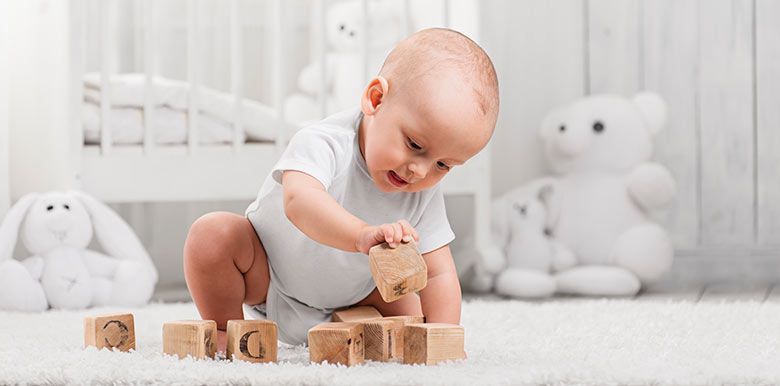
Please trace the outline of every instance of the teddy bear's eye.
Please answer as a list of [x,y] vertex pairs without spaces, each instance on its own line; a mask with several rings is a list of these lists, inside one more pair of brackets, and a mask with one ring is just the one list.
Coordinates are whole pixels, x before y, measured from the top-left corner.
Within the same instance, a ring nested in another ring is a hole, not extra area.
[[344,31],[346,27],[345,24],[340,24],[339,26],[339,30],[342,31]]
[[562,125],[559,126],[559,130],[560,132],[564,132],[566,130],[566,126],[562,124]]
[[63,206],[66,210],[70,210],[70,208],[68,204],[64,204]]
[[526,215],[527,211],[527,206],[525,205],[521,205],[516,203],[515,205],[514,203],[514,208],[518,211],[523,215]]
[[52,205],[48,205],[46,208],[47,211],[52,211],[54,208],[54,206]]
[[604,131],[604,125],[602,122],[598,121],[595,121],[593,125],[593,129],[596,133],[600,133]]

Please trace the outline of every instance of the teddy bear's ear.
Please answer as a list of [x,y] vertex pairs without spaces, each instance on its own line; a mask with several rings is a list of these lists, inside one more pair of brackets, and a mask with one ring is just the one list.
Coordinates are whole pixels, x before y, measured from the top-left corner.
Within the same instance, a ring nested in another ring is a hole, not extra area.
[[654,135],[661,131],[666,122],[667,112],[667,106],[663,99],[657,94],[650,92],[642,92],[637,94],[633,98],[633,102],[641,112],[651,134]]
[[28,209],[39,199],[39,193],[29,193],[18,200],[8,212],[0,225],[0,261],[12,258],[13,253],[17,239],[20,226],[27,213]]

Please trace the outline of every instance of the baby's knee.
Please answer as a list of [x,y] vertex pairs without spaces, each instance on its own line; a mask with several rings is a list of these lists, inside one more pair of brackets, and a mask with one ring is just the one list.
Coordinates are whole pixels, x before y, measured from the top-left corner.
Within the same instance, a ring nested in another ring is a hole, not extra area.
[[192,263],[207,265],[222,263],[226,259],[232,259],[233,249],[236,246],[240,231],[235,218],[236,214],[225,212],[213,212],[202,216],[195,221],[190,228],[184,247],[184,259]]

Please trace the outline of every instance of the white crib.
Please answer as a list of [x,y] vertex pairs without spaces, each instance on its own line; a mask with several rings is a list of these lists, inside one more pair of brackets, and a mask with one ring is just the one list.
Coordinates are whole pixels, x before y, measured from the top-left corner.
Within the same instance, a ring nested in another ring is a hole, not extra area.
[[[185,144],[158,146],[153,141],[152,123],[155,118],[151,85],[155,74],[155,31],[160,22],[154,14],[154,0],[140,0],[136,8],[143,16],[143,67],[146,83],[143,107],[144,128],[143,141],[136,145],[113,146],[110,115],[112,90],[108,81],[111,76],[111,34],[100,33],[100,77],[101,81],[100,116],[100,144],[85,145],[82,113],[69,114],[68,131],[67,186],[81,189],[107,202],[184,201],[217,200],[250,200],[254,198],[263,180],[284,148],[290,133],[280,125],[273,142],[244,142],[242,138],[242,85],[246,69],[242,67],[242,35],[239,23],[239,0],[224,1],[223,5],[230,8],[230,75],[231,91],[236,107],[231,121],[235,136],[231,144],[200,145],[195,127],[199,118],[199,58],[200,43],[193,32],[198,30],[206,15],[197,15],[196,0],[188,1],[187,81],[192,91],[188,106],[187,140]],[[463,167],[455,168],[444,180],[445,194],[466,195],[474,199],[474,242],[477,253],[484,255],[492,251],[489,232],[490,194],[490,151],[489,147]],[[83,0],[70,0],[69,5],[69,67],[68,110],[81,112],[84,95],[85,57],[81,53],[86,51],[85,23],[88,12],[99,6],[102,32],[111,30],[112,0],[93,3]],[[281,74],[285,72],[283,8],[286,4],[280,0],[271,0],[269,10],[273,24],[273,44],[266,48],[272,59],[272,107],[283,120]],[[478,40],[476,25],[478,4],[475,0],[442,0],[440,8],[444,25],[460,30],[459,21],[464,21],[472,30],[466,33]],[[398,6],[403,8],[402,28],[409,32],[409,0],[398,0]],[[321,21],[324,17],[325,0],[313,1],[316,18]],[[364,36],[364,79],[369,79],[366,49],[370,36]],[[325,61],[325,42],[321,41],[316,46],[320,60]],[[362,0],[364,23],[370,5],[368,0]],[[323,114],[325,110],[325,98],[321,98]],[[17,197],[23,193],[10,189]],[[317,25],[324,29],[324,22]],[[320,92],[324,96],[324,84]]]

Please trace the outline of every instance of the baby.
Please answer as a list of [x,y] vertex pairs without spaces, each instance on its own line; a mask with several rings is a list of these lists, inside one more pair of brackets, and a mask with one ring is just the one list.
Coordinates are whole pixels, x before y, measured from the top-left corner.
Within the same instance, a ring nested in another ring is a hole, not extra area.
[[[308,328],[329,320],[334,309],[354,305],[374,306],[382,315],[424,315],[427,322],[460,323],[461,290],[448,244],[455,238],[447,219],[439,182],[451,169],[465,163],[488,143],[496,123],[498,108],[498,85],[495,70],[487,54],[471,39],[453,30],[436,28],[418,32],[398,44],[388,56],[379,74],[370,81],[360,99],[360,109],[339,113],[296,133],[263,185],[257,197],[243,216],[222,212],[206,214],[192,225],[184,247],[184,271],[188,286],[202,318],[217,321],[219,351],[225,351],[227,320],[249,317],[275,320],[281,341],[294,344],[306,342]],[[372,246],[386,242],[392,247],[415,239],[427,265],[427,286],[418,293],[411,293],[392,303],[383,302],[374,284],[366,255]]]

